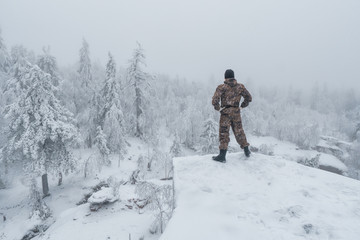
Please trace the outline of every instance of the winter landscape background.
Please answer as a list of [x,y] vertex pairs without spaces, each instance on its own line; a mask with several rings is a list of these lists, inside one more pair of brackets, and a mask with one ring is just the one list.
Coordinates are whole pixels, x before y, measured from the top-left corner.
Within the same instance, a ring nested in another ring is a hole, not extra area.
[[[151,3],[146,1],[116,2],[79,1],[75,3],[64,1],[37,1],[0,1],[0,239],[212,239],[239,239],[239,234],[248,239],[281,239],[355,239],[360,233],[356,226],[360,223],[360,98],[359,91],[360,33],[356,25],[359,21],[359,3],[355,1],[306,1],[291,3],[279,0],[271,4],[264,1],[245,2],[227,1],[170,3],[158,0]],[[245,85],[254,99],[241,113],[244,128],[251,146],[252,156],[247,160],[231,134],[228,161],[225,165],[211,161],[211,155],[218,154],[218,129],[219,113],[212,108],[211,99],[217,86],[223,82],[223,73],[228,68],[234,69],[236,79]],[[43,192],[42,177],[48,175],[49,194]],[[260,204],[269,200],[268,209]]]

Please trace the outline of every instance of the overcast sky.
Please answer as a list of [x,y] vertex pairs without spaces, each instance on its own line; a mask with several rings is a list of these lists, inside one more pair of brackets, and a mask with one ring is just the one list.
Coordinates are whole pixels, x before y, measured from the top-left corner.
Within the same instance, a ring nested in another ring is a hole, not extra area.
[[163,73],[196,81],[206,81],[212,76],[220,81],[226,69],[231,68],[235,70],[236,77],[269,84],[277,83],[293,83],[293,85],[310,84],[316,81],[329,83],[338,86],[342,85],[360,87],[360,0],[354,0],[177,0],[28,0],[0,0],[0,26],[4,40],[8,47],[19,43],[40,54],[42,47],[50,45],[52,54],[56,56],[60,65],[64,66],[75,63],[78,59],[78,52],[84,36],[90,46],[91,58],[105,64],[108,50],[114,54],[118,65],[126,66],[127,62],[136,46],[136,41],[140,42],[146,51],[148,70],[153,73]]

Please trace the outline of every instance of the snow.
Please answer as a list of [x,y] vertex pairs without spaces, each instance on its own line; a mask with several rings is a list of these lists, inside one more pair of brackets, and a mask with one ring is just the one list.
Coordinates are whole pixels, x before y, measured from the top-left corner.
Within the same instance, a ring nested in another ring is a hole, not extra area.
[[[295,144],[285,141],[281,141],[273,137],[258,137],[249,135],[249,141],[251,145],[258,148],[263,144],[273,147],[274,155],[282,158],[288,160],[294,161],[296,162],[301,159],[305,158],[309,159],[313,158],[317,155],[320,154],[319,164],[321,165],[334,167],[346,173],[348,169],[344,163],[338,158],[334,156],[329,154],[323,153],[313,150],[309,150],[299,149]],[[235,145],[235,140],[232,140],[231,144]]]
[[324,148],[333,150],[342,152],[342,151],[339,147],[332,145],[329,144],[328,141],[324,140],[325,139],[320,139],[319,144],[318,142],[317,146],[322,147]]
[[210,160],[211,156],[198,156],[179,158],[174,158],[174,176],[177,206],[173,216],[160,240],[223,239],[231,240],[240,239],[254,240],[263,239],[283,239],[287,240],[300,239],[342,239],[351,240],[359,239],[360,233],[360,182],[352,179],[317,169],[307,167],[285,159],[279,156],[268,156],[253,153],[249,159],[245,158],[242,153],[235,153],[227,155],[227,163],[223,164]]
[[319,165],[327,166],[331,166],[336,168],[344,172],[348,170],[348,169],[345,164],[340,161],[339,160],[339,159],[334,156],[327,154],[320,154],[319,163]]
[[[249,135],[249,142],[256,147],[265,144],[273,148],[274,157],[252,152],[251,159],[246,159],[233,138],[231,142],[232,150],[241,151],[227,154],[227,164],[221,164],[210,160],[211,156],[190,156],[174,159],[175,172],[176,206],[174,216],[170,221],[161,240],[184,239],[239,239],[239,235],[246,239],[356,239],[360,232],[354,227],[360,225],[360,182],[317,169],[312,169],[296,163],[297,159],[302,157],[311,158],[320,153],[315,150],[300,150],[292,143],[280,141],[271,137],[257,137]],[[68,176],[64,176],[63,185],[57,187],[57,178],[49,177],[50,195],[44,199],[52,212],[52,217],[48,222],[52,224],[46,232],[33,240],[82,239],[130,239],[138,239],[143,236],[147,239],[154,240],[160,238],[159,234],[150,234],[149,229],[154,220],[154,213],[148,210],[129,209],[128,205],[134,207],[133,200],[139,198],[135,191],[135,185],[121,185],[117,197],[118,201],[103,206],[96,212],[90,212],[90,203],[75,205],[98,183],[112,177],[118,181],[126,182],[137,165],[138,156],[151,156],[150,148],[139,139],[130,138],[128,152],[118,167],[118,155],[111,155],[112,166],[102,168],[100,172],[94,172],[85,178],[82,170]],[[8,219],[4,222],[0,221],[0,240],[21,239],[27,231],[40,222],[35,219],[29,219],[28,188],[19,178],[9,189],[0,190],[0,213],[4,213]],[[343,170],[344,166],[341,161],[332,155],[321,153],[319,164],[333,166]],[[79,167],[90,156],[94,155],[95,150],[87,149],[74,150],[74,155],[79,161]],[[91,197],[96,202],[115,197],[110,188],[105,187]],[[169,150],[173,139],[165,137],[159,140],[164,151]],[[158,179],[147,180],[159,186],[173,183],[170,181],[162,181]],[[186,149],[183,154],[190,155],[195,153]]]
[[[129,137],[128,141],[131,145],[126,156],[120,162],[120,167],[118,167],[118,155],[111,155],[112,166],[108,167],[103,167],[100,172],[95,173],[85,178],[82,171],[74,173],[64,177],[62,186],[57,186],[57,179],[49,177],[50,196],[44,199],[52,212],[52,216],[49,220],[49,224],[54,222],[44,234],[33,238],[33,240],[40,240],[45,239],[58,240],[107,239],[129,239],[129,233],[132,239],[138,239],[144,236],[148,240],[154,240],[159,238],[158,234],[153,235],[148,231],[154,219],[153,211],[142,211],[141,213],[136,209],[130,209],[125,205],[131,205],[127,200],[139,198],[135,192],[135,185],[121,185],[119,191],[119,200],[104,206],[96,212],[90,212],[90,203],[86,203],[78,206],[76,205],[87,193],[91,192],[91,188],[100,182],[105,181],[111,176],[117,179],[117,181],[127,181],[130,175],[137,165],[137,159],[140,154],[145,155],[149,152],[141,140]],[[0,192],[0,213],[4,213],[7,219],[4,223],[0,214],[0,240],[17,240],[22,238],[29,230],[41,222],[35,219],[29,219],[30,207],[28,203],[29,190],[25,183],[21,182],[19,178],[9,189],[2,189]],[[75,157],[79,159],[79,166],[90,156],[97,150],[85,149],[79,149],[74,151]],[[93,197],[98,200],[103,197],[111,199],[113,194],[108,187],[96,193]],[[40,178],[37,185],[41,187]]]
[[110,203],[114,202],[119,199],[118,198],[118,197],[114,195],[113,189],[107,187],[103,187],[102,189],[97,192],[96,192],[93,194],[91,196],[88,200],[89,203],[95,203],[93,204],[100,203],[108,202]]
[[[129,235],[130,233],[133,239],[138,239],[146,234],[146,232],[142,226],[150,226],[153,217],[149,214],[145,213],[139,217],[139,215],[136,211],[128,210],[123,210],[120,203],[116,203],[112,206],[97,212],[89,212],[89,204],[85,204],[75,208],[70,209],[61,214],[55,223],[47,230],[43,236],[34,238],[35,239],[67,240],[76,239],[129,239]],[[151,236],[146,239],[152,239]]]

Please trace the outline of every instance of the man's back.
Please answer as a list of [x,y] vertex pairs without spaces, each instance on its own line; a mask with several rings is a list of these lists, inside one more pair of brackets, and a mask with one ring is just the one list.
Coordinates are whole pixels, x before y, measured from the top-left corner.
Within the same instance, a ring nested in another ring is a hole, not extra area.
[[216,90],[212,100],[212,105],[213,103],[214,107],[219,105],[220,99],[221,101],[221,107],[238,107],[241,100],[241,97],[245,97],[241,107],[245,107],[247,106],[249,102],[251,102],[252,98],[250,94],[244,86],[243,84],[237,83],[236,79],[232,78],[228,79],[225,79],[224,83],[218,86]]

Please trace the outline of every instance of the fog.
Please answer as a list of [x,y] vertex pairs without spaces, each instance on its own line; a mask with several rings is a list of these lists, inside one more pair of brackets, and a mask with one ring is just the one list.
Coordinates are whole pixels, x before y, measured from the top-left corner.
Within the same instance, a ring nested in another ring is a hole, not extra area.
[[211,78],[222,80],[225,68],[233,68],[237,78],[267,85],[280,84],[299,86],[313,85],[315,81],[337,87],[341,86],[359,88],[360,84],[360,2],[356,0],[303,0],[299,1],[279,0],[274,1],[258,0],[249,1],[229,0],[198,1],[186,0],[179,1],[161,0],[133,0],[125,1],[107,0],[103,1],[87,0],[72,1],[68,0],[16,0],[10,1],[0,0],[0,26],[7,48],[19,43],[39,54],[43,46],[51,46],[51,51],[57,58],[61,66],[75,63],[78,59],[78,53],[83,37],[89,42],[92,59],[105,64],[108,50],[113,53],[118,64],[125,67],[138,40],[146,51],[148,67],[150,72],[167,74],[194,81],[206,81]]

